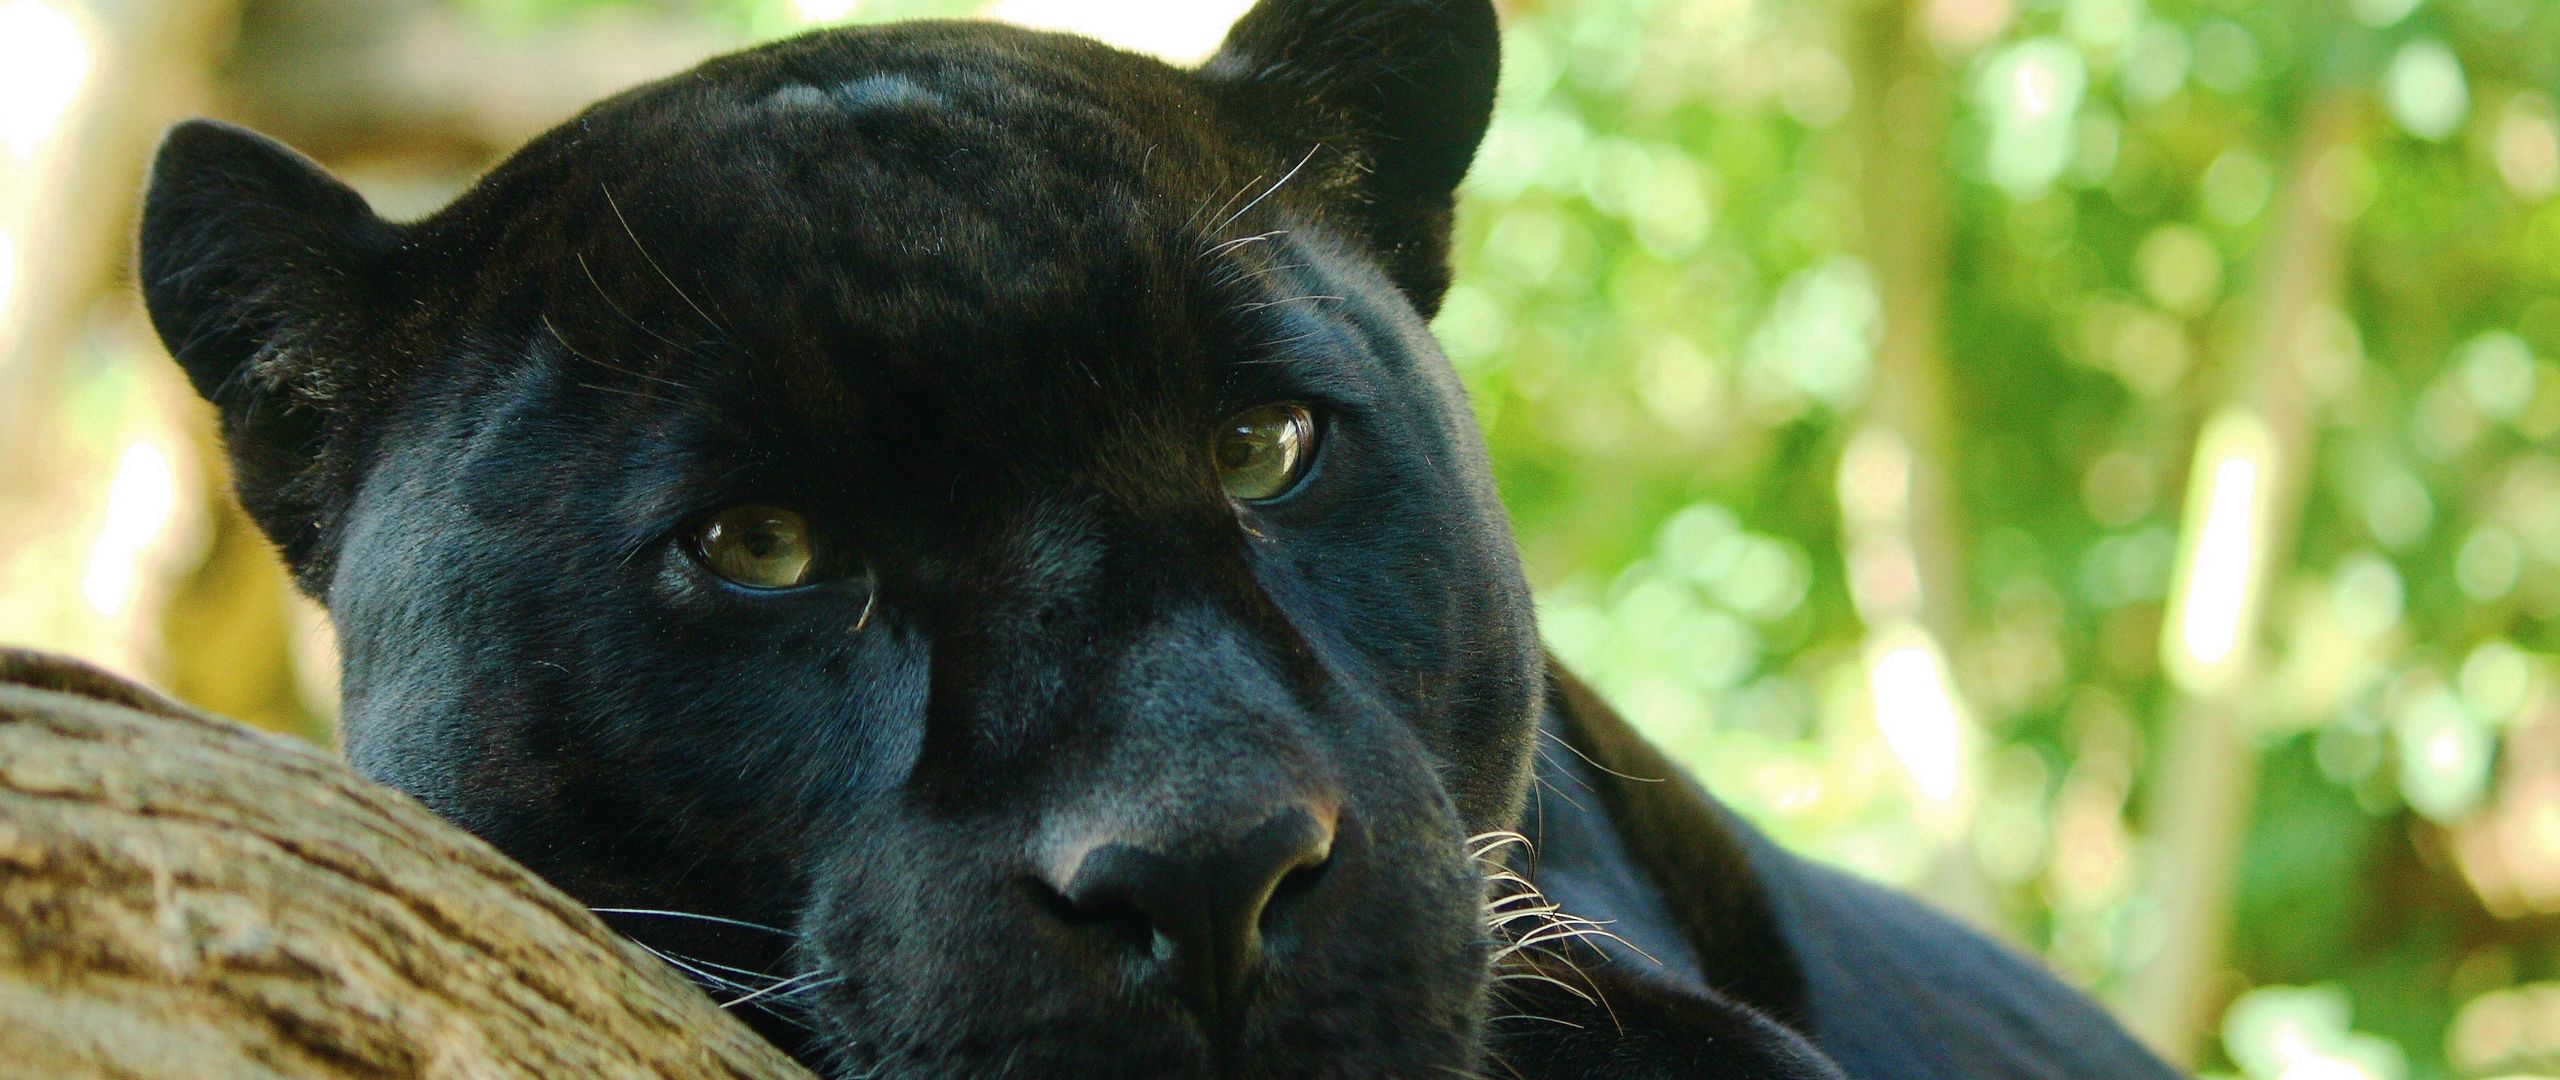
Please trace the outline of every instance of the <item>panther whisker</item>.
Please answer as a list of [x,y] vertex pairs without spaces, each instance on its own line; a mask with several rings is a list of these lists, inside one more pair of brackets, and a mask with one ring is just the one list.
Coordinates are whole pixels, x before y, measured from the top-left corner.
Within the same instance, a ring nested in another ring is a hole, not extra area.
[[[1563,787],[1548,779],[1536,771],[1532,771],[1532,782],[1554,794],[1568,805],[1577,810],[1587,809]],[[1542,763],[1559,772],[1564,771],[1554,757],[1544,748],[1540,747],[1535,752]]]
[[703,982],[715,989],[731,990],[743,993],[752,991],[756,988],[719,975],[704,969],[678,956],[634,940],[634,944],[662,961]]
[[680,299],[709,325],[726,337],[735,337],[734,333],[700,306],[673,279],[642,243],[620,208],[608,185],[600,182],[599,188],[616,219],[650,268],[673,290]]
[[[661,950],[664,955],[696,965],[732,975],[761,980],[767,986],[782,979],[766,972],[725,964],[691,955]],[[750,989],[742,981],[737,988]]]
[[866,629],[873,617],[878,595],[876,579],[871,582],[866,595],[864,605],[852,629],[853,633],[859,634]]
[[789,987],[800,985],[805,985],[823,973],[820,969],[813,970],[778,982],[744,996],[720,1003],[720,1007],[727,1009],[738,1005],[754,1003]]
[[[760,1011],[805,1030],[810,1030],[808,1023],[793,1014],[778,1010],[758,1000],[792,981],[757,972],[661,950],[634,939],[633,943],[662,961],[707,985],[709,989],[735,993],[741,995],[717,1004],[724,1009],[740,1004],[754,1004]],[[774,981],[760,988],[716,974],[705,968],[715,968]]]
[[843,983],[846,979],[841,974],[800,986],[777,995],[776,1000],[787,1000]]
[[[1485,905],[1488,914],[1500,913],[1508,917],[1532,913],[1549,915],[1552,921],[1594,925],[1606,925],[1603,921],[1586,919],[1563,912],[1561,906],[1549,901],[1535,890],[1535,886],[1514,874],[1503,872],[1500,876],[1486,875],[1489,882],[1517,885],[1523,890],[1488,900]],[[1526,900],[1527,906],[1504,912],[1506,907]]]
[[[579,349],[569,341],[547,313],[538,314],[538,321],[556,342],[573,357],[595,368],[606,371],[618,370]],[[680,406],[684,403],[675,399],[650,394],[643,390],[615,388],[591,383],[579,382],[579,386],[600,392],[624,394],[643,400],[671,406]],[[645,380],[691,392],[693,388],[681,383],[645,373],[623,369],[628,373]]]
[[[1258,174],[1241,186],[1219,207],[1218,214],[1222,214],[1247,192],[1262,181],[1265,174]],[[1224,228],[1223,224],[1206,231],[1213,236]],[[1198,217],[1195,213],[1194,221],[1186,223],[1186,227],[1197,222]],[[1231,216],[1224,219],[1230,223],[1235,219]],[[1206,206],[1205,200],[1203,206],[1204,210]]]
[[1608,923],[1571,915],[1552,905],[1548,905],[1542,910],[1532,908],[1532,913],[1547,919],[1545,927],[1531,931],[1516,942],[1514,948],[1555,941],[1591,937],[1613,941],[1647,960],[1659,964],[1660,960],[1608,928]]
[[1311,264],[1303,263],[1291,263],[1271,266],[1245,274],[1241,280],[1253,280],[1267,277],[1273,274],[1291,271],[1308,269]]
[[603,365],[571,344],[552,321],[546,312],[538,316],[539,322],[561,347],[578,359],[599,367]]
[[[1197,225],[1210,211],[1211,204],[1218,201],[1213,188],[1200,202],[1186,219],[1182,228],[1188,230]],[[1227,201],[1227,205],[1231,205],[1235,196],[1231,195]]]
[[1497,928],[1505,927],[1523,920],[1538,920],[1551,922],[1556,914],[1552,907],[1535,907],[1498,916],[1489,920],[1490,925]]
[[672,407],[680,407],[681,403],[668,398],[636,389],[609,386],[598,383],[579,381],[572,384],[579,388],[601,394]]
[[1311,294],[1270,301],[1241,305],[1240,311],[1249,313],[1284,304],[1300,302],[1341,302],[1347,298],[1337,295]]
[[1324,147],[1320,141],[1308,151],[1298,163],[1260,195],[1210,230],[1214,234],[1223,231],[1289,183],[1312,159]]
[[625,369],[626,373],[636,378],[655,383],[689,394],[699,395],[702,391],[696,385],[650,372],[633,369]]
[[[1534,844],[1517,830],[1495,830],[1467,838],[1468,857],[1479,864],[1490,893],[1483,902],[1483,918],[1488,931],[1504,942],[1488,959],[1495,985],[1522,980],[1552,984],[1616,1017],[1597,984],[1559,945],[1594,937],[1613,940],[1649,960],[1655,959],[1595,920],[1569,914],[1543,894],[1536,884],[1504,863],[1499,854],[1516,847],[1523,855],[1533,854]],[[1540,956],[1561,964],[1585,985],[1579,988],[1533,966]],[[1524,933],[1514,928],[1520,923],[1532,924]]]
[[580,253],[574,257],[583,275],[606,306],[630,325],[672,349],[683,351],[685,347],[638,320],[616,303],[594,274],[584,254]]
[[1589,993],[1584,999],[1588,1003],[1593,1004],[1610,1018],[1613,1027],[1623,1035],[1625,1025],[1617,1016],[1605,993],[1584,969],[1568,955],[1558,951],[1549,951],[1546,955],[1559,962],[1583,982]]
[[1534,902],[1537,898],[1526,894],[1515,894],[1487,903],[1486,907],[1488,917],[1497,924],[1507,924],[1523,918],[1535,917],[1552,920],[1557,910],[1553,904]]
[[[1554,911],[1542,913],[1544,924],[1523,934],[1515,944],[1526,947],[1557,941],[1588,937],[1614,941],[1643,956],[1643,951],[1629,943],[1604,925]],[[1646,954],[1648,960],[1654,959]]]
[[1204,261],[1211,259],[1224,252],[1255,243],[1271,240],[1289,235],[1289,230],[1273,230],[1273,231],[1238,238],[1224,242],[1202,252],[1198,258]]
[[1595,925],[1577,925],[1561,922],[1551,922],[1546,926],[1528,933],[1496,953],[1498,958],[1556,942],[1592,938],[1611,940],[1626,944],[1621,936]]
[[1571,994],[1589,1004],[1600,1005],[1591,993],[1544,973],[1530,969],[1521,969],[1498,973],[1492,977],[1496,984],[1516,982],[1535,982],[1548,984]]
[[1666,782],[1666,778],[1657,777],[1653,778],[1638,777],[1611,769],[1595,760],[1561,736],[1551,731],[1541,728],[1538,733],[1562,746],[1591,767],[1610,776],[1636,783],[1658,784]]
[[1490,1016],[1486,1018],[1488,1024],[1517,1020],[1537,1021],[1582,1030],[1588,1030],[1585,1026],[1568,1020],[1526,1013],[1513,1013]]
[[733,918],[672,910],[631,908],[608,908],[600,907],[590,909],[599,914],[689,919],[704,922],[755,930],[790,938],[799,938],[799,933],[758,923]]

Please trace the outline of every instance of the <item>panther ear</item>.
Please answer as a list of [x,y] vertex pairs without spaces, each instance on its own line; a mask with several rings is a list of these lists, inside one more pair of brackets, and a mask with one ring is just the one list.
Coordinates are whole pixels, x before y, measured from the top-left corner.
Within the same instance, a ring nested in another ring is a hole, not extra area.
[[373,379],[347,365],[367,352],[357,343],[385,305],[384,282],[399,230],[375,215],[362,197],[308,159],[270,139],[227,124],[198,120],[179,125],[165,138],[154,163],[142,216],[138,269],[146,304],[156,330],[199,393],[217,406],[243,504],[284,553],[306,588],[316,585],[316,554],[342,499],[322,474],[323,442],[345,417],[347,398]]
[[1495,12],[1489,0],[1262,0],[1233,27],[1222,48],[1201,70],[1234,97],[1244,120],[1262,138],[1279,140],[1289,161],[1311,152],[1325,182],[1382,258],[1388,271],[1426,316],[1435,311],[1449,281],[1447,258],[1453,200],[1490,120],[1499,66],[1500,39]]

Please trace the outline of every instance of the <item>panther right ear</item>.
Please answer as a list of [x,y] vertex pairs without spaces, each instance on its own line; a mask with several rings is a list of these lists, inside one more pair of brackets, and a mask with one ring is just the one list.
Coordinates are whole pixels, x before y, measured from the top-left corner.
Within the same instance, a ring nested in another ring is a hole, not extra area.
[[138,272],[152,323],[199,393],[217,406],[243,504],[284,553],[305,588],[316,587],[320,546],[344,499],[322,469],[325,442],[345,421],[350,398],[380,378],[349,365],[379,363],[360,342],[386,305],[390,261],[400,230],[374,214],[361,196],[303,156],[264,136],[228,124],[199,120],[178,125],[164,140],[154,163],[142,217]]
[[1297,178],[1299,185],[1324,188],[1381,259],[1388,273],[1426,317],[1436,310],[1449,281],[1447,254],[1455,194],[1490,123],[1499,68],[1500,34],[1491,0],[1261,0],[1239,20],[1202,72],[1240,107],[1244,127],[1289,161],[1304,153],[1319,176]]

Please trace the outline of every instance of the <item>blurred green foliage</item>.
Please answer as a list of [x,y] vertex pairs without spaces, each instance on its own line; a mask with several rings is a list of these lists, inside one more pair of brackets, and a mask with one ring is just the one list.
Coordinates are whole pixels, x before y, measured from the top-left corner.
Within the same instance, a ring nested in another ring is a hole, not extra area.
[[[2260,275],[2285,167],[2310,111],[2333,99],[2360,117],[2291,197],[2320,199],[2347,244],[2345,283],[2300,358],[2317,428],[2297,547],[2270,589],[2270,664],[2248,711],[2265,767],[2235,889],[2234,986],[2322,984],[2327,990],[2247,993],[2228,1015],[2226,1063],[2267,1078],[2298,1075],[2278,1036],[2301,1035],[2336,1075],[2442,1077],[2560,1066],[2555,1038],[2456,1021],[2483,990],[2560,976],[2545,890],[2480,897],[2463,871],[2560,857],[2550,838],[2466,861],[2501,816],[2551,814],[2549,736],[2508,749],[2512,732],[2552,725],[2550,652],[2560,645],[2560,384],[2551,87],[2560,70],[2560,7],[2520,2],[1934,4],[1949,120],[1941,163],[1950,195],[1945,324],[1953,519],[1971,618],[1947,648],[1985,737],[1982,800],[1960,838],[1994,887],[1998,919],[2101,988],[2146,962],[2169,927],[2150,922],[2142,868],[2085,868],[2167,786],[2138,770],[2177,698],[2154,659],[2197,422],[2227,395]],[[1439,326],[1476,390],[1558,647],[1746,808],[1797,840],[1886,876],[1920,882],[1933,838],[1901,799],[1806,784],[1859,738],[1858,624],[1845,577],[1834,471],[1866,401],[1879,287],[1858,254],[1848,158],[1859,153],[1843,42],[1878,6],[1614,1],[1545,7],[1514,23],[1502,119],[1474,177],[1461,281]],[[2529,1031],[2560,1031],[2560,1010],[2501,1004]]]
[[[2445,1078],[2560,1071],[2560,721],[2552,655],[2560,644],[2560,125],[2560,5],[2532,0],[1934,0],[1915,9],[1870,0],[1575,0],[1513,10],[1499,117],[1466,192],[1457,285],[1436,325],[1472,390],[1557,649],[1737,805],[1796,844],[1941,897],[2110,993],[2192,926],[2165,925],[2158,896],[2181,853],[2158,851],[2142,826],[2159,802],[2185,797],[2153,753],[2184,700],[2158,659],[2197,430],[2257,365],[2284,364],[2309,416],[2305,491],[2267,591],[2264,657],[2238,700],[2257,782],[2233,885],[2227,979],[2206,990],[2223,1018],[2207,1067],[2260,1080]],[[1859,168],[1879,160],[1854,50],[1874,22],[1909,14],[1924,40],[1907,71],[1866,72],[1916,86],[1942,191],[1944,432],[1948,498],[1926,507],[1953,537],[1965,617],[1942,647],[1969,726],[1967,795],[1952,818],[1928,804],[1874,730],[1866,644],[1844,550],[1840,460],[1869,412],[1888,284],[1863,245],[1896,222],[1859,221]],[[2273,247],[2289,209],[2309,199],[2343,246],[2342,269],[2281,357],[2252,356],[2251,317],[2288,272]],[[494,20],[522,24],[597,0],[472,0]],[[788,4],[707,5],[759,31],[791,25]],[[2293,167],[2324,108],[2346,114],[2346,136]],[[956,0],[876,1],[860,18],[953,13]]]

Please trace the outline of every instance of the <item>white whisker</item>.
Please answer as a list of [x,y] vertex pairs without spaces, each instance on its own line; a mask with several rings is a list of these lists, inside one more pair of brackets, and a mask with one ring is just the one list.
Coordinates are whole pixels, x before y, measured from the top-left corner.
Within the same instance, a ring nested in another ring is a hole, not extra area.
[[790,987],[807,985],[823,973],[819,970],[814,970],[780,981],[744,996],[720,1003],[724,1009],[739,1005],[752,1003]]
[[742,992],[751,992],[757,988],[713,973],[683,959],[640,942],[634,941],[640,948],[670,965],[716,988]]
[[1288,236],[1288,230],[1275,230],[1269,232],[1237,238],[1217,245],[1202,252],[1198,258],[1205,261],[1225,252],[1251,244]]
[[1518,1020],[1538,1021],[1586,1031],[1585,1026],[1567,1020],[1524,1013],[1512,1013],[1491,1016],[1486,1019],[1489,1024]]
[[1242,305],[1241,310],[1245,312],[1252,312],[1284,304],[1300,302],[1340,302],[1346,300],[1344,296],[1315,294],[1292,297],[1278,300]]
[[1310,149],[1301,160],[1260,195],[1210,230],[1214,234],[1220,232],[1244,216],[1287,184],[1303,169],[1322,148],[1321,142]]
[[1582,989],[1538,971],[1530,970],[1514,970],[1498,974],[1493,978],[1497,983],[1518,982],[1535,982],[1549,984],[1591,1004],[1599,1004],[1591,994]]
[[673,279],[641,242],[619,206],[608,186],[600,183],[599,187],[613,214],[644,260],[675,293],[680,299],[708,324],[725,336],[730,335],[728,328],[697,304]]
[[670,910],[630,908],[592,908],[597,914],[657,917],[685,919],[755,930],[786,937],[799,937],[796,933],[767,925],[726,917]]
[[[1544,895],[1535,883],[1500,860],[1501,854],[1516,847],[1524,857],[1534,855],[1532,841],[1516,831],[1500,830],[1467,838],[1467,856],[1478,864],[1489,891],[1481,906],[1487,931],[1501,942],[1489,958],[1495,984],[1538,983],[1552,986],[1608,1013],[1615,1021],[1615,1014],[1598,985],[1563,946],[1592,939],[1613,941],[1649,961],[1660,962],[1606,927],[1604,923],[1568,913]],[[1559,964],[1581,983],[1579,987],[1536,966],[1538,960]]]

